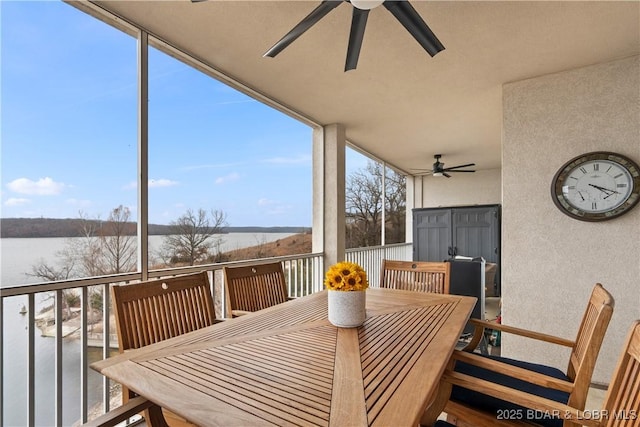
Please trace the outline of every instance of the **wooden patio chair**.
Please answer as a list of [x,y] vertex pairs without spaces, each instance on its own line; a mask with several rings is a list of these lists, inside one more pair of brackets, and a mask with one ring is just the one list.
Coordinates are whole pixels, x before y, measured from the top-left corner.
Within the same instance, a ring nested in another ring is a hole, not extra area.
[[[640,320],[636,320],[631,326],[624,346],[605,397],[602,409],[594,409],[585,411],[572,405],[565,405],[555,401],[532,395],[498,385],[492,382],[472,377],[449,370],[444,373],[443,380],[451,384],[473,389],[481,393],[499,398],[506,396],[512,401],[544,414],[556,414],[564,420],[573,421],[579,425],[599,427],[627,426],[632,427],[640,426]],[[503,420],[502,425],[523,425],[520,420]],[[438,421],[433,426],[442,427],[454,425],[443,421]]]
[[[113,305],[115,310],[119,347],[120,352],[145,346],[211,325],[215,322],[214,304],[207,272],[203,272],[153,280],[127,285],[114,286],[111,288]],[[171,426],[189,425],[185,420],[163,409],[164,415]],[[135,395],[123,387],[123,400],[125,404]],[[145,419],[158,419],[151,413],[145,411]]]
[[[156,416],[160,414],[160,418],[153,422],[148,422],[147,424],[155,427],[162,426],[167,427],[166,422],[162,416],[162,412],[160,408],[151,402],[141,396],[137,396],[132,398],[126,403],[121,406],[110,411],[86,423],[81,425],[85,427],[115,427],[141,412],[146,411],[153,411]],[[150,419],[146,417],[147,422]]]
[[386,288],[448,294],[450,293],[450,272],[451,264],[447,262],[402,261],[390,260],[383,259],[382,262],[380,278],[380,287]]
[[[576,409],[584,409],[585,403],[597,357],[613,312],[614,300],[610,293],[603,288],[601,284],[595,284],[575,340],[571,340],[500,324],[496,324],[472,318],[470,322],[476,326],[472,342],[462,351],[454,351],[451,362],[456,374],[477,378],[494,383],[498,387],[506,387],[566,404]],[[509,393],[500,394],[500,398],[482,393],[457,384],[453,386],[445,378],[431,407],[423,416],[423,423],[429,425],[439,414],[438,408],[444,408],[449,420],[461,426],[468,425],[479,427],[501,425],[497,414],[507,414],[511,411],[516,414],[533,415],[528,421],[547,426],[563,426],[563,420],[549,417],[534,411],[526,411],[530,408],[525,401],[513,402]],[[553,367],[495,356],[486,356],[471,352],[484,334],[484,328],[494,329],[570,348],[571,352],[566,373]],[[573,425],[566,421],[564,425]]]
[[280,262],[234,267],[224,267],[223,271],[226,293],[226,306],[233,317],[264,309],[288,301],[288,294],[281,261]]

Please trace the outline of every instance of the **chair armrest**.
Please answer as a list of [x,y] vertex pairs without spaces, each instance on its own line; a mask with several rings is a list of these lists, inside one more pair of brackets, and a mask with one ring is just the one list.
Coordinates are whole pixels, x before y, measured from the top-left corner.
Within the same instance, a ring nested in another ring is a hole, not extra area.
[[237,310],[232,310],[232,317],[237,317],[245,315],[252,313],[251,311]]
[[467,352],[474,351],[484,334],[484,329],[491,329],[513,334],[529,338],[547,342],[568,347],[572,347],[575,345],[575,341],[562,338],[542,333],[505,325],[472,318],[469,323],[475,326],[475,328],[472,341],[462,350]]
[[544,387],[571,393],[574,388],[574,383],[564,380],[552,377],[536,372],[485,357],[472,353],[456,350],[452,356],[454,360],[458,360],[465,363],[506,375],[534,384]]
[[540,411],[551,416],[556,416],[563,419],[576,420],[579,424],[587,426],[599,426],[600,422],[588,413],[558,402],[518,390],[463,374],[451,371],[446,371],[443,375],[442,380],[454,385],[456,385],[488,395],[499,399],[506,400],[513,403],[536,411]]
[[497,415],[488,412],[484,412],[473,410],[470,414],[468,409],[465,405],[451,400],[446,403],[447,415],[451,416],[455,419],[459,416],[464,419],[467,415],[473,417],[474,426],[479,427],[496,427],[500,426],[505,427],[511,427],[522,426],[531,427],[532,425],[529,421],[521,420],[507,419],[509,417],[504,417],[505,419],[497,419]]
[[109,427],[114,426],[143,411],[150,407],[156,405],[142,396],[138,396],[130,399],[127,403],[104,414],[82,425],[84,427]]

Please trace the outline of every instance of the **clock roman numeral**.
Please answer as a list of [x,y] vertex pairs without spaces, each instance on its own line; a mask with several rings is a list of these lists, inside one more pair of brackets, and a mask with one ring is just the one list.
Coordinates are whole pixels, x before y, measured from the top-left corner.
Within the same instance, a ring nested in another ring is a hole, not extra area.
[[576,186],[568,186],[568,189],[571,190],[575,190],[576,188]]
[[595,210],[597,209],[597,204],[596,202],[592,202],[592,209]]
[[580,167],[580,170],[584,173],[582,174],[587,174],[587,170],[583,167]]
[[593,165],[593,170],[595,171],[599,171],[599,164],[595,163]]
[[615,180],[616,179],[620,177],[623,176],[623,173],[621,173],[619,174],[614,176]]
[[627,184],[625,183],[619,183],[621,184],[617,184],[618,189],[619,188],[623,188],[627,187]]

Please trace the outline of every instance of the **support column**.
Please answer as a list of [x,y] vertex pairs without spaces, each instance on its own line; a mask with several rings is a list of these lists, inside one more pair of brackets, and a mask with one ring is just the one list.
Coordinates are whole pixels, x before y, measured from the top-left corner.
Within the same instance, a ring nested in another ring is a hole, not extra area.
[[144,31],[140,33],[138,40],[138,206],[137,229],[137,267],[143,281],[148,279],[148,34]]
[[345,151],[346,143],[344,126],[340,124],[332,124],[313,130],[313,217],[312,252],[324,252],[324,262],[325,268],[345,259]]
[[423,207],[422,200],[422,177],[418,176],[407,176],[406,183],[406,221],[405,234],[406,242],[413,242],[413,216],[412,209]]

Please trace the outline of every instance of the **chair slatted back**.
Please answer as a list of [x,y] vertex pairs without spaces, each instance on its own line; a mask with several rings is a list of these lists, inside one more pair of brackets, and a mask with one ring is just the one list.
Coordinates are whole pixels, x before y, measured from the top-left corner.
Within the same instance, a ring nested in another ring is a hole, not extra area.
[[567,371],[567,375],[575,384],[574,392],[572,392],[568,404],[577,408],[583,408],[586,402],[587,394],[599,352],[614,309],[614,300],[612,296],[601,284],[597,283],[594,287],[578,331],[574,346],[571,353]]
[[635,321],[630,329],[628,337],[614,374],[613,379],[609,386],[605,399],[602,414],[607,414],[605,426],[636,426],[640,425],[640,320]]
[[380,287],[385,288],[397,289],[426,292],[449,294],[450,290],[450,272],[451,264],[447,262],[402,261],[388,260],[383,259],[382,263],[380,279]]
[[235,310],[252,312],[264,309],[287,301],[288,295],[285,279],[281,262],[237,267],[223,267],[225,281],[227,306],[231,311]]
[[129,285],[112,286],[112,293],[113,301],[116,312],[116,320],[120,352],[130,349],[138,348],[202,328],[213,324],[215,319],[214,305],[208,278],[207,272],[197,273],[156,280],[151,280]]

